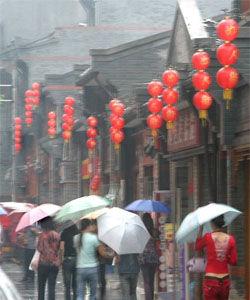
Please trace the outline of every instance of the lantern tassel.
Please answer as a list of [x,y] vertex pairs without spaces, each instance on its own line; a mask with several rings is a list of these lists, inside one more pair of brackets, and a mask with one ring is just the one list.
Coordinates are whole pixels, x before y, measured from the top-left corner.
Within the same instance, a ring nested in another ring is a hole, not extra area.
[[170,121],[168,121],[166,125],[166,127],[169,131],[169,129],[173,129],[174,125],[174,123]]
[[203,120],[204,118],[206,121],[207,118],[207,114],[208,116],[207,111],[208,110],[199,110],[199,118]]
[[118,152],[119,152],[120,148],[120,144],[115,143],[114,146],[115,151]]
[[224,89],[223,92],[223,99],[226,100],[232,100],[233,96],[233,90],[231,89]]

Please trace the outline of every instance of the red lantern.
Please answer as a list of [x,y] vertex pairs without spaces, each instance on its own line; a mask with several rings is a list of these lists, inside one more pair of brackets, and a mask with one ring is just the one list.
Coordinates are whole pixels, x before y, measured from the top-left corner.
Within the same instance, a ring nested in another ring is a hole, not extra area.
[[28,111],[32,111],[33,107],[31,104],[26,104],[25,106],[25,110]]
[[177,108],[173,106],[167,105],[162,110],[162,118],[166,121],[167,129],[169,129],[173,128],[173,123],[178,117],[178,112]]
[[33,105],[37,107],[38,105],[39,107],[40,102],[40,98],[38,97],[34,97],[33,100]]
[[21,151],[22,147],[22,145],[20,144],[15,144],[15,152],[17,153]]
[[68,105],[64,105],[64,110],[65,114],[70,115],[68,116],[73,116],[74,114],[74,110],[75,112],[74,108]]
[[109,128],[109,132],[111,136],[113,134],[111,133],[118,131],[118,129],[117,129],[112,126]]
[[157,136],[157,131],[162,125],[162,117],[158,114],[150,114],[147,118],[147,124],[148,126],[151,130],[152,136],[155,137]]
[[38,90],[33,90],[33,97],[40,97],[40,91]]
[[194,86],[196,90],[204,90],[208,89],[211,84],[212,80],[210,75],[206,72],[204,71],[200,71],[193,74],[192,79],[193,86]]
[[200,91],[195,94],[193,98],[193,103],[197,110],[199,110],[199,118],[202,119],[206,119],[207,117],[207,110],[211,107],[212,103],[212,98],[210,94],[206,92],[202,91]]
[[32,105],[33,103],[33,98],[29,97],[25,98],[25,103],[28,105]]
[[117,102],[119,103],[115,103],[112,107],[112,113],[120,117],[122,117],[123,116],[125,112],[125,108],[124,104]]
[[163,104],[162,106],[162,101],[158,98],[150,98],[147,104],[148,108],[148,110],[152,113],[159,113],[161,111]]
[[25,111],[25,117],[28,118],[32,118],[33,116],[33,112],[31,111]]
[[64,131],[68,131],[71,130],[71,126],[68,124],[64,122],[63,124],[62,122],[62,126],[61,126]]
[[236,63],[239,57],[239,50],[236,45],[235,45],[231,43],[225,43],[221,45],[217,48],[216,56],[220,64],[225,65],[232,65]]
[[153,97],[157,97],[160,96],[163,90],[163,84],[159,81],[154,80],[149,83],[148,82],[147,89],[148,93]]
[[33,122],[33,119],[29,117],[27,118],[25,118],[25,123],[26,123],[29,128]]
[[162,80],[163,82],[167,87],[171,88],[177,85],[179,81],[180,77],[179,73],[175,70],[171,69],[169,69],[165,71],[162,76]]
[[109,104],[109,108],[112,112],[113,109],[113,106],[118,103],[119,103],[121,102],[117,99],[114,99],[110,101]]
[[14,136],[15,134],[15,138],[21,138],[22,134],[22,132],[20,131],[15,131]]
[[232,98],[232,89],[235,88],[238,83],[239,79],[239,74],[237,70],[237,69],[234,68],[229,66],[230,67],[224,67],[219,70],[218,71],[216,75],[217,83],[218,83],[220,87],[224,89],[223,94],[223,98],[226,100],[231,100]]
[[204,70],[208,68],[210,64],[210,57],[208,53],[200,49],[195,53],[193,54],[192,59],[192,64],[194,69],[199,70]]
[[67,142],[71,139],[72,135],[71,131],[63,131],[62,134],[62,138],[63,138],[65,142]]
[[51,138],[55,136],[56,134],[56,129],[54,128],[48,128],[48,134]]
[[51,119],[56,119],[56,113],[54,111],[50,111],[48,114],[48,118]]
[[111,113],[109,117],[109,120],[111,124],[115,121],[113,120],[119,117],[117,116],[112,113]]
[[92,138],[90,138],[86,141],[86,145],[89,150],[91,150],[95,149],[95,148],[97,144],[96,140]]
[[114,118],[112,123],[111,124],[114,128],[119,130],[123,128],[125,126],[125,122],[123,118],[119,117],[115,118]]
[[88,128],[86,132],[87,137],[90,138],[96,138],[97,134],[97,130],[96,129],[91,127],[92,128]]
[[22,119],[19,117],[15,117],[14,121],[16,125],[17,124],[18,125],[22,124]]
[[33,91],[31,90],[26,90],[25,95],[26,99],[27,98],[33,97]]
[[56,127],[56,120],[52,119],[49,119],[47,123],[48,125],[48,127]]
[[15,137],[14,140],[16,144],[21,144],[21,140],[22,141],[20,137]]
[[15,125],[15,130],[19,131],[22,130],[22,125],[18,124]]
[[35,90],[40,90],[41,86],[40,83],[36,82],[35,81],[32,85],[32,89]]
[[228,17],[227,16],[224,20],[220,21],[216,28],[216,31],[219,38],[225,41],[229,42],[237,38],[239,31],[239,25],[235,20],[231,19]]
[[66,122],[69,126],[73,126],[74,124],[74,120],[70,115]]
[[65,104],[70,106],[74,106],[75,104],[75,99],[72,97],[69,96],[65,98]]
[[87,125],[90,127],[97,127],[98,123],[98,121],[96,117],[92,116],[91,116],[87,118]]
[[170,89],[168,88],[163,90],[162,97],[166,104],[171,105],[175,104],[178,100],[179,96],[179,92],[177,90],[173,89]]
[[116,150],[119,150],[120,146],[120,143],[124,140],[125,136],[123,131],[119,130],[115,131],[111,134],[111,139],[114,144],[115,144],[114,146]]
[[94,175],[91,181],[90,186],[91,190],[94,191],[98,191],[98,190],[100,186],[100,176],[98,175]]

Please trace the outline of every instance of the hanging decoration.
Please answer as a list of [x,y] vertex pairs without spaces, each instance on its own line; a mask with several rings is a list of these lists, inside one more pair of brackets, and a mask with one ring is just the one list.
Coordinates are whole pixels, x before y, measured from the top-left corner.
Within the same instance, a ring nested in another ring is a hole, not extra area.
[[177,120],[179,113],[176,107],[171,105],[166,105],[168,106],[164,106],[164,108],[162,110],[162,118],[165,120],[167,129],[172,129],[174,125],[174,122]]
[[22,119],[19,117],[15,117],[14,120],[14,146],[15,152],[16,154],[20,152],[22,148]]
[[114,143],[114,147],[116,151],[119,151],[120,147],[120,145],[123,141],[125,137],[125,135],[123,129],[125,125],[125,121],[123,117],[125,113],[125,106],[120,100],[116,99],[112,99],[109,103],[109,108],[111,112],[109,118],[110,124],[111,126],[109,132],[110,130],[110,138],[113,143]]
[[50,138],[54,138],[56,134],[56,113],[54,111],[50,111],[48,114],[48,134]]
[[97,130],[98,120],[95,116],[89,116],[87,119],[87,124],[89,127],[86,132],[86,134],[88,138],[86,142],[86,146],[89,152],[89,156],[93,156],[92,155],[96,147],[97,143],[96,138],[98,134]]
[[210,74],[205,71],[209,66],[210,64],[210,57],[208,53],[201,49],[200,49],[192,55],[192,63],[193,67],[197,72],[194,73],[192,77],[192,82],[194,87],[197,92],[195,94],[193,98],[193,104],[199,112],[199,117],[202,121],[202,125],[205,126],[208,113],[207,114],[207,110],[211,107],[212,103],[212,99],[211,95],[207,92],[205,92],[210,86],[212,82],[212,78],[211,78]]
[[33,121],[33,95],[34,97],[33,92],[32,90],[26,90],[25,93],[25,120],[24,120],[28,128],[29,127],[32,125]]
[[33,108],[35,109],[40,105],[41,89],[41,84],[37,82],[35,82],[32,84],[33,100]]
[[62,137],[66,143],[70,140],[72,136],[72,132],[74,124],[74,115],[75,111],[74,107],[75,103],[75,99],[73,97],[69,96],[67,97],[66,97],[64,101],[64,105],[63,109],[64,113],[62,116],[62,126],[61,124],[62,132]]
[[217,36],[225,42],[217,48],[216,56],[219,63],[224,66],[220,69],[219,69],[216,75],[217,82],[219,86],[223,89],[223,98],[226,102],[226,108],[229,109],[230,107],[230,102],[233,98],[233,89],[237,86],[239,79],[239,73],[237,69],[230,66],[236,63],[239,57],[239,50],[237,46],[231,42],[236,39],[239,33],[239,24],[233,19],[227,16],[225,19],[219,22],[216,28]]

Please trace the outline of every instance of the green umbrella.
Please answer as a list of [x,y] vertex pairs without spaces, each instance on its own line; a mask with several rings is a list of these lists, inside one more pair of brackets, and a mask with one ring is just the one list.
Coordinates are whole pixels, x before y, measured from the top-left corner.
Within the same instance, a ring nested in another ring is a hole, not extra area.
[[86,215],[94,211],[105,207],[109,205],[108,201],[105,199],[99,196],[93,195],[89,195],[91,196],[87,196],[75,199],[65,204],[57,214],[56,213],[55,220],[58,222],[63,222],[71,220],[76,222]]

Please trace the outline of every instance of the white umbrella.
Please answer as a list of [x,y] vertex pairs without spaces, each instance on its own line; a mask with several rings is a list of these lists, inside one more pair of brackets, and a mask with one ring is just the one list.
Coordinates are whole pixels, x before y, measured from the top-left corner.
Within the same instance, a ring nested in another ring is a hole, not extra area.
[[100,240],[114,250],[118,255],[125,254],[138,253],[142,253],[150,237],[150,236],[141,219],[138,215],[124,210],[119,208],[114,207],[107,212],[103,214],[97,218],[98,228],[98,236]]
[[225,226],[229,225],[237,216],[241,214],[239,210],[224,204],[211,203],[207,205],[200,207],[186,216],[182,222],[176,234],[176,241],[179,243],[192,242],[196,240],[198,232],[198,228],[202,225],[204,226],[203,230],[203,234],[213,231],[210,225],[210,221],[215,218],[221,215],[224,215]]

